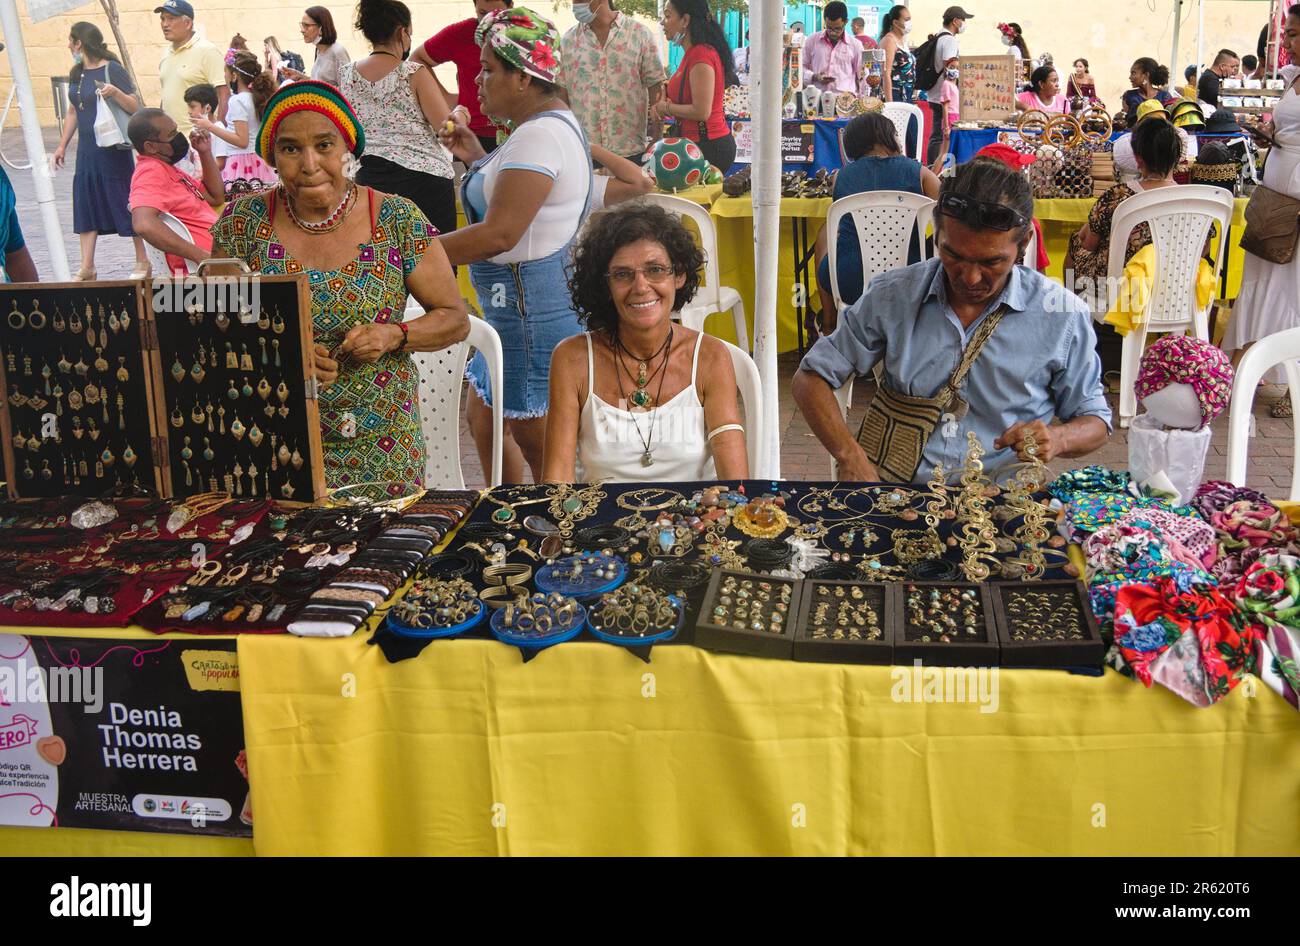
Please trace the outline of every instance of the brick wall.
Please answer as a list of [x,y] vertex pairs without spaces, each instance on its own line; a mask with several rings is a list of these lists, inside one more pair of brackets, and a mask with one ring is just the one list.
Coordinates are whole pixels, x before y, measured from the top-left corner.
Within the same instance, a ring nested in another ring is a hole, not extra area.
[[[252,51],[260,53],[265,36],[276,35],[281,47],[301,54],[310,72],[311,54],[298,29],[303,10],[313,3],[300,0],[193,0],[196,11],[196,30],[224,51],[235,32],[244,35]],[[26,16],[25,4],[19,3],[24,38],[42,126],[55,125],[50,77],[67,75],[72,63],[67,47],[69,26],[83,19],[101,28],[111,49],[118,50],[100,3],[88,3],[73,12],[33,24]],[[156,106],[159,101],[158,64],[166,45],[159,27],[159,16],[151,12],[160,0],[118,0],[121,31],[126,40],[147,104]],[[412,11],[417,43],[448,24],[473,14],[471,0],[405,0]],[[351,27],[356,4],[325,3],[333,14],[341,41],[355,58],[368,49],[363,37]],[[563,0],[535,0],[534,9],[554,20],[562,30],[574,23],[568,3]],[[6,94],[12,78],[7,55],[0,52],[0,85]],[[446,87],[454,89],[454,69],[445,65],[437,71]],[[11,113],[9,124],[17,124],[16,109]]]

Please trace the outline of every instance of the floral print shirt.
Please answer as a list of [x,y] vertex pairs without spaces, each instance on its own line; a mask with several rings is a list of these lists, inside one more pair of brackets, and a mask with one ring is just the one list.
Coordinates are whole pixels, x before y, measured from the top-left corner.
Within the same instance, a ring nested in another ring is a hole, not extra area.
[[646,145],[646,131],[650,88],[665,81],[665,75],[655,40],[647,27],[620,13],[616,17],[603,48],[590,25],[579,24],[568,31],[561,40],[560,83],[568,90],[571,107],[585,130],[591,143],[604,147],[617,155],[628,156],[644,152]]
[[376,82],[370,82],[359,71],[355,62],[348,62],[341,67],[339,88],[351,105],[366,134],[366,154],[384,158],[402,167],[447,179],[454,178],[451,155],[440,142],[425,116],[409,80],[422,66],[408,60]]

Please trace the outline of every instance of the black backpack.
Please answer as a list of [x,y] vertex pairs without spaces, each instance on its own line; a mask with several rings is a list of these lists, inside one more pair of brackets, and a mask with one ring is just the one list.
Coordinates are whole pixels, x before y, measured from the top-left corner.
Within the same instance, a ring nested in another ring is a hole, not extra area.
[[300,72],[306,72],[305,64],[301,56],[295,52],[289,51],[284,51],[281,55],[281,62],[285,65]]
[[936,62],[938,37],[944,35],[952,35],[945,30],[931,36],[915,52],[916,67],[915,71],[916,75],[915,88],[919,90],[931,90],[938,83],[940,76],[939,68]]

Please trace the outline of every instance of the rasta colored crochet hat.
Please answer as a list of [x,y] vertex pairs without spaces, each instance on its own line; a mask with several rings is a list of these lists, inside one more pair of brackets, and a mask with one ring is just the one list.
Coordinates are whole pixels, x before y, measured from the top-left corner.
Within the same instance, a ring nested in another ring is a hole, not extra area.
[[365,142],[364,131],[350,104],[336,87],[320,80],[303,80],[282,86],[268,101],[263,110],[261,127],[257,138],[257,152],[262,159],[273,166],[274,141],[281,121],[288,115],[302,111],[314,111],[327,117],[338,129],[348,150],[357,158],[363,153]]

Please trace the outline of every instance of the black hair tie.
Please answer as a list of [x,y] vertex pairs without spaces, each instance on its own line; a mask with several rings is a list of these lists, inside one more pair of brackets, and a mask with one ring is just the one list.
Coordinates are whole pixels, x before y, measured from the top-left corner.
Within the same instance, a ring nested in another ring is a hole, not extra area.
[[907,568],[907,576],[910,580],[919,581],[953,581],[960,577],[960,569],[957,564],[940,558],[933,558],[914,563]]
[[474,562],[466,555],[459,552],[447,552],[433,555],[425,559],[417,569],[417,576],[425,578],[447,581],[462,577],[475,567]]
[[708,583],[711,574],[710,569],[699,563],[685,562],[659,561],[653,565],[646,583],[669,592],[686,592]]
[[629,547],[633,541],[632,533],[624,528],[612,525],[597,525],[578,530],[574,535],[573,542],[574,546],[580,549],[589,550],[615,549]]
[[839,563],[828,563],[817,567],[806,573],[805,578],[819,580],[850,581],[857,580],[861,577],[855,567]]
[[747,542],[744,547],[744,554],[750,567],[759,570],[771,570],[785,567],[793,558],[794,550],[788,543],[780,539],[756,538]]

